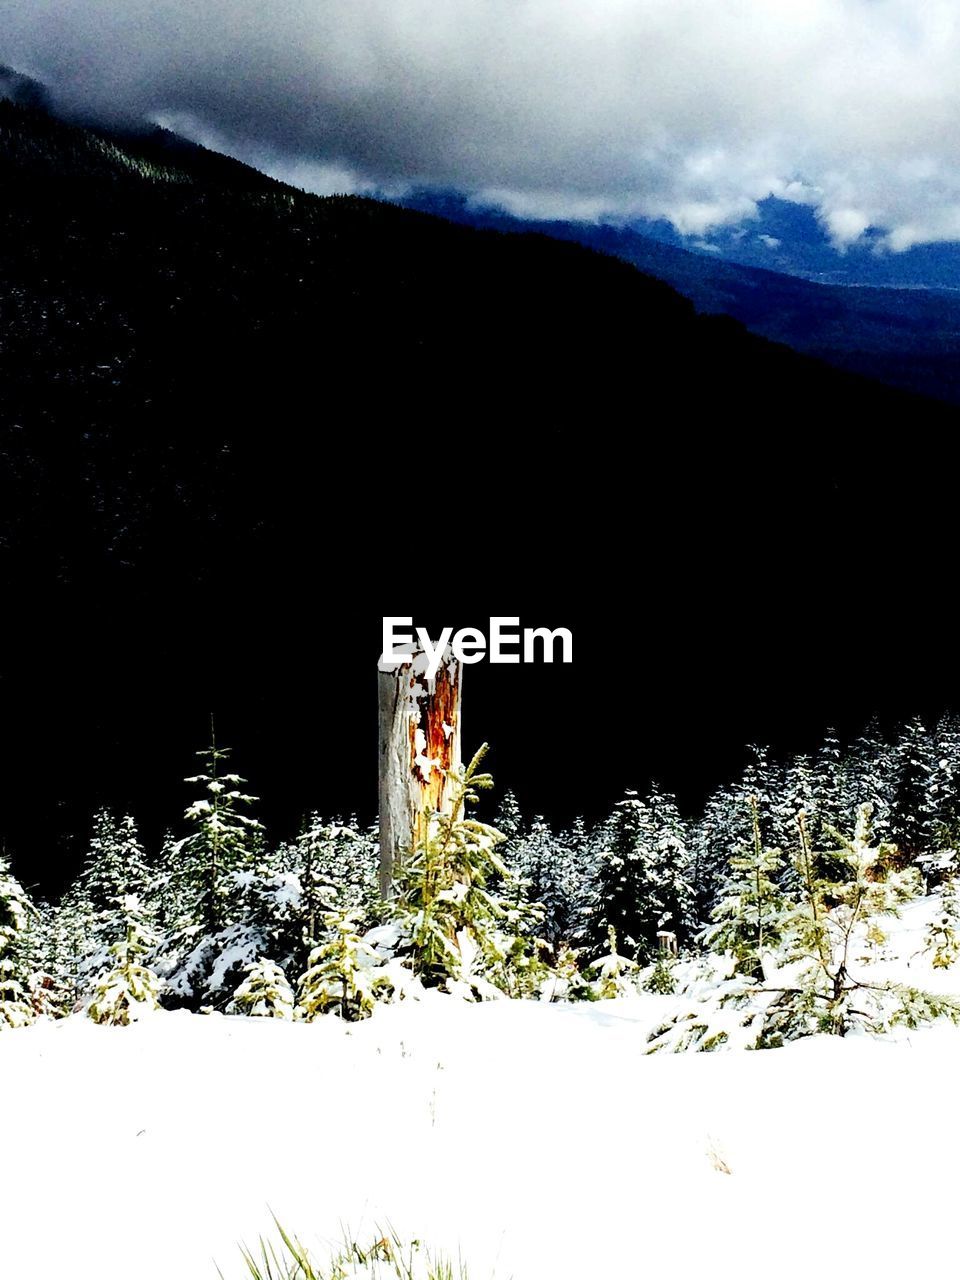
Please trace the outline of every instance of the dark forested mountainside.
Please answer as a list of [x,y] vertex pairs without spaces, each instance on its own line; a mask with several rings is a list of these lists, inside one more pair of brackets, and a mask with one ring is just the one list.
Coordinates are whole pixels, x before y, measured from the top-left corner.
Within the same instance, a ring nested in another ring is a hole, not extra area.
[[829,420],[886,412],[939,421],[940,407],[905,399],[755,338],[729,319],[697,316],[688,300],[617,259],[535,235],[509,236],[457,226],[433,217],[354,197],[318,198],[284,187],[237,163],[158,132],[113,134],[59,122],[37,109],[0,101],[0,269],[4,283],[0,357],[4,421],[96,425],[220,420],[325,422],[343,404],[391,411],[406,398],[432,414],[460,405],[538,419],[625,409],[635,425],[658,425],[666,414],[733,412],[759,422],[779,407]]
[[[492,613],[522,612],[524,625],[571,626],[577,639],[574,665],[472,668],[465,717],[469,740],[494,742],[498,775],[532,807],[562,819],[574,803],[593,817],[619,787],[655,773],[691,803],[734,764],[743,741],[776,738],[794,749],[837,718],[847,727],[872,713],[938,712],[959,694],[927,658],[929,627],[950,576],[940,565],[954,504],[948,411],[835,373],[748,335],[730,321],[697,319],[689,302],[620,261],[546,239],[477,231],[367,200],[311,198],[165,133],[108,137],[0,102],[0,327],[0,576],[5,622],[0,630],[1,772],[7,788],[0,837],[19,866],[55,885],[75,859],[93,806],[129,805],[154,838],[169,811],[156,779],[181,777],[213,709],[282,827],[311,805],[372,815],[376,790],[375,664],[382,611],[414,612],[424,625],[486,625]],[[577,800],[558,793],[549,742],[575,771]]]

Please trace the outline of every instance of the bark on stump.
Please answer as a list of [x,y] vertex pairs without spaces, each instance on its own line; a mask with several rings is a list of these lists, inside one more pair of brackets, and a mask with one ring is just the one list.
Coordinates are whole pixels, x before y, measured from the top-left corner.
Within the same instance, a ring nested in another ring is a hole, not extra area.
[[403,857],[424,836],[430,813],[450,811],[448,771],[461,764],[460,712],[461,664],[451,653],[445,654],[433,680],[427,679],[427,656],[417,650],[397,668],[379,669],[379,724],[380,888],[383,899],[391,896],[396,873]]

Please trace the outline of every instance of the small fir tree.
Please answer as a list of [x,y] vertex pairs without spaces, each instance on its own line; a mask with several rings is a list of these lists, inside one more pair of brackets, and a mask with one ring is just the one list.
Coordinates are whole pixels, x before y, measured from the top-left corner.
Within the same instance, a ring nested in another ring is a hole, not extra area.
[[[496,828],[503,835],[505,842],[511,843],[518,839],[523,833],[525,825],[516,795],[512,790],[507,790],[504,795],[497,809],[494,824]],[[511,847],[511,852],[516,856],[514,851]]]
[[860,804],[869,803],[873,805],[872,824],[877,839],[888,839],[890,835],[890,809],[893,798],[895,767],[894,752],[885,741],[876,721],[872,721],[854,742],[844,762],[842,801],[841,807],[843,813],[855,813]]
[[556,955],[550,979],[544,986],[544,997],[551,1002],[565,1000],[572,1002],[597,999],[596,994],[592,985],[581,973],[579,963],[579,952],[567,945],[562,945]]
[[889,826],[890,834],[903,855],[915,862],[934,848],[936,844],[938,811],[944,808],[945,796],[940,793],[934,740],[919,717],[913,717],[903,727],[894,745],[892,756],[893,774],[893,792],[891,800]]
[[647,807],[633,791],[628,791],[602,829],[602,842],[596,867],[595,895],[596,909],[590,922],[594,954],[602,954],[612,927],[631,958],[644,954],[648,946],[649,917],[647,896],[648,870],[656,834]]
[[927,931],[925,949],[932,954],[931,963],[934,968],[948,969],[955,963],[960,953],[960,905],[957,900],[955,881],[951,878],[943,883],[941,890],[941,902],[940,909],[933,918]]
[[722,887],[712,914],[713,923],[701,934],[701,941],[708,949],[731,952],[735,956],[737,971],[754,976],[762,974],[762,953],[776,947],[780,941],[784,899],[775,878],[782,867],[781,850],[764,848],[762,844],[757,799],[751,795],[747,800],[751,816],[752,839],[749,847],[730,857],[728,877]]
[[79,880],[68,887],[52,914],[48,929],[48,965],[65,1012],[71,1012],[90,989],[89,969],[92,951],[96,949],[92,929],[92,918],[86,897]]
[[587,967],[597,972],[597,978],[592,985],[597,999],[610,999],[622,996],[636,994],[636,987],[629,975],[635,973],[639,967],[635,961],[618,953],[616,931],[611,925],[608,929],[608,952],[592,961]]
[[673,971],[676,961],[674,955],[662,948],[651,971],[642,984],[642,990],[655,994],[674,994],[676,990],[676,982]]
[[[529,936],[541,917],[538,909],[506,898],[513,876],[496,851],[504,837],[493,827],[466,816],[466,806],[478,803],[481,792],[491,789],[493,778],[479,769],[488,748],[484,745],[465,769],[461,767],[452,776],[450,812],[429,814],[424,839],[403,859],[398,878],[399,895],[390,912],[404,939],[403,949],[415,974],[427,985],[444,986],[449,990],[461,985],[476,995],[511,983],[513,969],[526,967],[535,943]],[[494,878],[505,888],[503,896],[489,887]]]
[[182,842],[182,850],[188,861],[189,873],[196,890],[201,921],[209,932],[218,932],[226,922],[227,907],[235,884],[234,873],[253,860],[263,828],[258,820],[239,811],[255,802],[257,798],[239,789],[245,780],[235,773],[220,771],[231,750],[218,747],[211,725],[211,747],[196,754],[206,764],[203,772],[187,778],[187,782],[201,786],[206,794],[186,808],[185,818],[195,826],[195,833]]
[[797,816],[800,841],[798,870],[803,888],[797,907],[786,915],[783,923],[784,949],[779,974],[770,976],[768,988],[777,994],[766,1015],[763,1041],[772,1044],[817,1030],[843,1035],[856,1023],[873,1030],[920,1017],[921,1006],[930,1018],[952,1011],[951,1003],[896,984],[872,983],[855,970],[852,948],[856,932],[875,944],[883,942],[882,917],[897,914],[899,905],[917,895],[921,884],[916,868],[897,866],[897,848],[888,843],[873,844],[870,804],[859,806],[854,833],[849,838],[827,823],[823,831],[837,845],[819,856],[812,851],[803,813]]
[[56,914],[49,902],[40,900],[32,904],[33,910],[29,912],[25,928],[20,935],[18,947],[29,1002],[36,1017],[61,1017],[67,1011],[65,994],[55,978],[53,937]]
[[188,840],[176,840],[171,832],[166,832],[163,838],[154,881],[152,899],[157,922],[166,934],[171,934],[183,929],[196,922],[198,917],[197,877],[192,872]]
[[[523,834],[503,846],[503,859],[524,889],[518,900],[533,904],[543,911],[540,931],[544,940],[554,951],[577,932],[582,896],[581,873],[578,862],[576,841],[579,833],[555,833],[543,817],[536,815]],[[512,846],[512,857],[505,856]]]
[[[928,794],[932,820],[932,834],[936,847],[941,850],[949,849],[951,854],[949,875],[953,874],[956,868],[956,852],[960,839],[960,716],[946,715],[938,722],[933,736],[934,762]],[[940,879],[932,878],[934,883],[939,883]]]
[[34,1010],[30,995],[28,966],[25,961],[27,931],[34,910],[26,892],[12,873],[6,860],[0,854],[0,1029],[22,1027],[34,1019]]
[[729,867],[729,860],[739,846],[735,841],[731,844],[729,829],[731,808],[735,802],[727,788],[722,788],[708,797],[703,814],[692,826],[689,839],[689,850],[691,862],[691,877],[694,896],[693,915],[696,926],[702,927],[708,922]]
[[680,816],[675,798],[653,784],[646,798],[652,832],[652,840],[647,863],[645,890],[644,955],[648,958],[655,953],[660,933],[666,929],[675,935],[679,946],[685,946],[691,935],[694,918],[694,894],[693,875],[686,827]]
[[272,960],[261,958],[248,968],[246,975],[235,991],[227,1012],[257,1017],[268,1017],[288,1020],[293,1018],[295,1005],[294,993],[282,969]]
[[325,821],[314,812],[305,822],[295,846],[295,865],[301,887],[302,926],[303,938],[308,949],[314,945],[319,935],[324,917],[331,911],[356,909],[364,920],[372,919],[379,892],[377,860],[372,842],[351,823]]
[[124,935],[109,948],[114,967],[100,980],[88,1010],[89,1015],[97,1024],[126,1025],[159,1006],[159,980],[154,972],[143,963],[143,957],[157,941],[145,919],[139,900],[131,895],[117,901],[117,905],[124,925]]
[[814,763],[813,776],[815,801],[812,811],[807,812],[808,829],[814,839],[820,839],[828,824],[835,829],[842,817],[841,802],[844,778],[841,744],[834,729],[830,728],[826,733]]
[[128,814],[117,820],[109,809],[101,809],[94,817],[93,832],[87,853],[81,882],[94,913],[108,916],[118,900],[129,895],[143,896],[149,876],[145,853],[139,837],[135,820]]
[[382,959],[371,945],[364,941],[359,931],[359,912],[356,908],[328,913],[324,921],[332,937],[312,950],[307,971],[301,976],[297,1008],[297,1017],[311,1021],[321,1014],[332,1012],[350,1022],[368,1017],[373,1012],[378,996],[391,987],[392,983],[382,969]]

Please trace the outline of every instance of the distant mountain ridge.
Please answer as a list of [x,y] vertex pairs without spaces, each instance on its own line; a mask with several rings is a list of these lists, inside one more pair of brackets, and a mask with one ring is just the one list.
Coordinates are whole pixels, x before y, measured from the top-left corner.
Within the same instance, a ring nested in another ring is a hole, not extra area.
[[682,234],[666,219],[633,218],[626,223],[628,229],[647,239],[735,264],[796,276],[818,283],[841,285],[952,290],[960,289],[960,242],[936,242],[920,244],[895,252],[888,248],[883,230],[870,226],[856,242],[839,249],[829,238],[813,206],[770,196],[758,202],[753,216],[725,226],[715,227],[702,235]]
[[[827,249],[810,210],[781,201],[761,201],[759,221],[747,234],[730,230],[717,232],[718,253],[691,251],[668,225],[650,224],[651,236],[632,228],[561,221],[528,222],[491,209],[477,208],[455,192],[420,192],[399,202],[402,206],[482,230],[546,236],[618,257],[688,297],[701,314],[732,317],[753,333],[839,368],[905,390],[960,405],[960,290],[831,284],[756,264],[761,257],[802,272],[795,253],[808,265],[856,262],[860,275],[872,264],[877,270],[927,257],[942,265],[956,257],[956,278],[960,283],[960,246],[925,246],[904,255],[875,255],[859,249],[842,259]],[[67,124],[53,117],[45,86],[8,67],[0,67],[0,101],[31,113],[29,131],[20,122],[16,140],[7,124],[0,169],[11,181],[64,182],[70,177],[106,180],[124,169],[148,181],[167,184],[188,183],[261,194],[286,192],[299,201],[311,199],[252,168],[153,125],[121,130]],[[931,267],[935,279],[954,278],[947,269],[939,274]]]
[[648,237],[628,228],[563,221],[528,222],[492,209],[477,208],[455,193],[423,193],[401,200],[404,206],[436,213],[468,225],[510,232],[537,232],[615,255],[665,282],[690,299],[701,313],[730,315],[754,332],[842,368],[912,391],[960,404],[960,293],[938,290],[819,283],[771,269],[743,265],[714,254],[700,253]]
[[730,318],[702,316],[674,289],[616,258],[555,237],[476,228],[360,197],[313,197],[157,128],[120,132],[66,123],[33,106],[0,100],[0,258],[5,304],[0,320],[0,392],[5,420],[80,423],[222,419],[226,415],[247,423],[297,416],[318,397],[323,413],[345,395],[390,413],[399,398],[414,396],[433,404],[546,421],[622,413],[624,404],[647,423],[726,411],[761,422],[780,403],[799,414],[939,413],[932,403],[890,400],[889,392],[748,334]]
[[960,289],[960,242],[938,242],[915,245],[908,249],[895,252],[886,247],[886,237],[879,228],[868,228],[858,241],[840,250],[830,241],[813,207],[770,196],[758,203],[754,217],[734,226],[716,228],[702,238],[681,237],[667,222],[640,220],[631,225],[640,234],[688,249],[700,246],[702,251],[740,265],[765,268],[827,284],[872,286],[893,288]]

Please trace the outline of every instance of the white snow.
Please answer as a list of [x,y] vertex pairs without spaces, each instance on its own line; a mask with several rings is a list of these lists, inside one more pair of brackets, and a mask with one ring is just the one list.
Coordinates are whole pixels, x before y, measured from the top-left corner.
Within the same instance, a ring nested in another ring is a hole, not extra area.
[[950,1262],[960,1115],[954,1083],[960,1072],[960,1031],[947,1024],[897,1040],[817,1038],[770,1051],[645,1056],[647,1032],[671,1006],[671,997],[644,996],[589,1005],[552,1005],[507,1000],[478,1006],[428,992],[422,1000],[380,1009],[372,1020],[349,1028],[331,1016],[312,1024],[159,1012],[126,1029],[96,1026],[81,1017],[0,1033],[0,1077],[6,1106],[0,1180],[0,1274],[58,1280],[71,1276],[105,1280],[216,1280],[215,1259],[229,1280],[245,1274],[237,1245],[271,1232],[270,1212],[322,1256],[349,1234],[369,1244],[387,1229],[466,1260],[471,1280],[582,1280],[589,1275],[743,1276],[765,1259],[774,1273],[807,1249],[820,1276],[897,1276]]
[[[947,1022],[894,1037],[815,1037],[773,1050],[647,1055],[649,1032],[679,1007],[696,1007],[729,975],[729,961],[719,957],[713,965],[682,961],[673,972],[690,984],[683,996],[638,995],[586,1005],[506,1000],[477,1004],[430,992],[378,1010],[370,1021],[349,1026],[330,1016],[309,1024],[268,1019],[156,1012],[127,1028],[100,1027],[81,1016],[0,1032],[0,1081],[4,1105],[0,1167],[0,1276],[58,1280],[216,1280],[216,1264],[229,1280],[245,1275],[238,1245],[275,1237],[271,1212],[322,1260],[349,1236],[364,1246],[389,1233],[465,1261],[470,1280],[582,1280],[590,1275],[742,1277],[758,1267],[787,1275],[804,1250],[821,1277],[895,1277],[949,1265],[960,1117],[954,1082],[960,1073],[960,1029]],[[926,932],[940,905],[933,897],[906,905],[869,961],[874,975],[953,993],[960,985],[960,967],[932,970]]]
[[414,763],[420,770],[424,779],[429,779],[432,767],[440,768],[441,762],[439,758],[431,758],[426,755],[427,743],[425,732],[418,726],[415,731],[415,752]]

